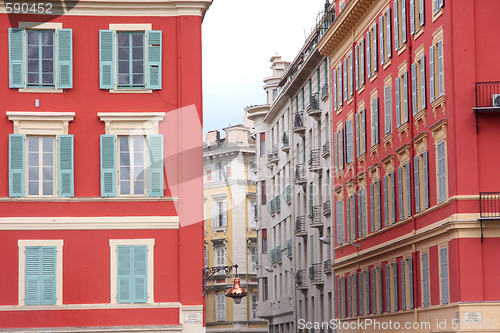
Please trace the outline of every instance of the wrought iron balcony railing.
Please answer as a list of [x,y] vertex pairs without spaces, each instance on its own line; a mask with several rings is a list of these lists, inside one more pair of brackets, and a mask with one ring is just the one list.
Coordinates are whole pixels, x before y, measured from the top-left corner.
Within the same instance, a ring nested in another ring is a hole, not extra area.
[[324,84],[321,90],[321,97],[322,99],[328,96],[329,94],[329,87],[327,83],[325,84]]
[[323,262],[323,270],[325,274],[327,274],[332,272],[332,260],[330,259],[328,259]]
[[254,204],[253,207],[254,218],[255,220],[258,219],[258,205],[256,204]]
[[307,235],[306,228],[306,223],[305,218],[306,218],[303,214],[302,216],[298,216],[296,217],[295,226],[295,233],[297,234],[301,234],[306,233]]
[[299,184],[304,183],[307,181],[305,175],[305,165],[303,164],[297,164],[295,167],[294,180],[295,184]]
[[282,137],[282,148],[290,146],[289,145],[289,133],[288,131],[284,131]]
[[307,287],[306,280],[306,270],[304,269],[298,269],[296,273],[296,284],[297,288],[306,287]]
[[269,213],[272,215],[274,215],[276,212],[276,207],[274,197],[273,199],[269,201],[267,205]]
[[309,268],[309,276],[312,282],[314,283],[323,282],[323,273],[322,269],[323,267],[323,263],[315,263],[310,267]]
[[271,263],[274,264],[279,262],[282,261],[282,256],[281,245],[279,245],[271,250],[269,253],[269,258]]
[[480,192],[480,218],[500,218],[500,192]]
[[319,93],[312,93],[310,97],[310,109],[313,110],[318,110],[320,109],[319,102]]
[[330,142],[327,142],[323,144],[322,149],[322,153],[323,157],[325,157],[329,155],[330,153]]
[[274,199],[275,203],[275,210],[276,212],[280,212],[281,208],[281,197],[279,193]]
[[290,258],[292,256],[293,248],[293,244],[292,239],[290,239],[285,242],[284,248],[286,255]]
[[328,200],[323,203],[323,215],[325,215],[326,216],[331,214],[331,202],[332,201]]
[[273,144],[271,149],[267,151],[268,155],[268,164],[273,163],[277,164],[279,158],[278,153],[278,146],[277,144]]
[[475,82],[475,90],[476,108],[492,107],[496,107],[500,108],[500,81],[495,81],[491,82]]
[[291,184],[287,185],[283,194],[284,199],[287,204],[289,204],[291,202],[292,196],[291,192],[292,188]]
[[322,207],[322,205],[316,205],[312,207],[311,222],[310,220],[311,226],[312,227],[318,227],[323,225],[321,217]]
[[321,171],[322,167],[321,162],[321,153],[320,149],[314,149],[312,150],[311,151],[311,158],[309,161],[309,170],[312,171]]
[[304,123],[303,112],[296,112],[294,116],[294,132],[298,133],[305,132],[305,127]]
[[254,171],[257,169],[257,158],[255,155],[250,163],[250,168],[253,172]]

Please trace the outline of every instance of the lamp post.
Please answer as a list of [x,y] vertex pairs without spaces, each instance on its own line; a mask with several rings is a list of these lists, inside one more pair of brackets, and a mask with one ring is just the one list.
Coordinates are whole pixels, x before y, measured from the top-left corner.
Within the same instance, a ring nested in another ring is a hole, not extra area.
[[331,234],[319,238],[320,242],[322,242],[326,244],[330,244],[330,242],[329,237],[333,237],[338,239],[349,244],[358,248],[359,250],[360,246],[359,244],[355,244],[349,241],[336,236],[332,234]]
[[231,274],[233,268],[235,268],[235,276],[233,280],[233,288],[225,296],[232,298],[235,304],[240,304],[243,297],[248,296],[244,289],[240,285],[240,280],[238,276],[237,270],[238,266],[236,263],[235,265],[229,266],[205,267],[203,269],[203,296],[207,296],[208,289],[207,284],[209,279],[215,274],[219,272],[224,271],[227,275]]

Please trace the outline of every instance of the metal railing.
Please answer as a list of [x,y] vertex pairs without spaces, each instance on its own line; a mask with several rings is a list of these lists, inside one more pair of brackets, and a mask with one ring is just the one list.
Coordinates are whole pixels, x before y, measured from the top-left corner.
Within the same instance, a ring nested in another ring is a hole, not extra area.
[[329,94],[329,87],[327,83],[325,84],[324,84],[321,90],[321,96],[322,98]]
[[310,220],[311,226],[321,225],[322,224],[321,213],[322,209],[322,205],[316,205],[312,207],[311,222]]
[[319,104],[319,93],[312,93],[310,96],[310,103],[309,105],[311,110],[318,110],[320,109]]
[[290,203],[292,197],[291,193],[292,187],[289,183],[289,185],[287,185],[284,192],[283,193],[283,197],[285,201],[287,204]]
[[309,166],[310,170],[314,170],[322,168],[321,167],[321,150],[319,149],[314,149],[312,150],[311,151],[311,157],[309,161]]
[[284,248],[286,255],[290,258],[292,256],[293,248],[293,244],[292,239],[290,239],[285,242]]
[[257,167],[257,158],[255,155],[252,159],[252,161],[250,163],[250,168],[252,171],[256,169]]
[[295,183],[297,183],[306,182],[305,173],[305,165],[303,164],[297,164],[295,167],[294,177]]
[[298,269],[296,273],[296,286],[299,287],[305,287],[306,285],[306,269]]
[[284,131],[282,137],[282,147],[286,147],[289,146],[289,133],[288,131]]
[[278,212],[281,210],[281,197],[279,193],[274,199],[275,203],[275,211]]
[[303,216],[298,216],[296,217],[295,226],[295,233],[305,233],[306,231],[306,226],[305,215],[301,215]]
[[268,203],[267,207],[270,214],[273,215],[277,212],[276,211],[275,199],[273,199],[275,198],[271,199]]
[[326,275],[327,274],[332,272],[332,260],[330,259],[328,259],[323,262],[323,271]]
[[[495,105],[493,99],[493,94],[497,95],[500,94],[500,81],[494,81],[490,82],[475,82],[475,91],[476,107],[500,107],[500,105]],[[500,104],[500,96],[498,97],[499,102]]]
[[278,156],[278,146],[277,144],[273,144],[270,150],[269,149],[267,153],[268,155],[268,163],[270,163],[277,162],[279,157]]
[[282,261],[282,256],[281,245],[279,245],[271,250],[269,253],[269,257],[271,264],[274,264],[279,262]]
[[322,269],[323,267],[323,263],[315,263],[311,265],[309,268],[309,277],[312,281],[313,283],[316,282],[323,282],[323,273]]
[[259,205],[255,204],[253,206],[254,219],[258,219],[258,206]]
[[332,201],[328,200],[323,203],[323,214],[326,215],[330,215],[331,213],[331,202]]
[[329,154],[330,152],[330,142],[327,142],[323,144],[322,148],[322,152],[323,156],[325,156]]
[[480,192],[479,196],[480,206],[480,218],[500,218],[500,192]]
[[303,116],[303,112],[296,112],[294,116],[294,130],[300,130],[305,128],[304,125]]

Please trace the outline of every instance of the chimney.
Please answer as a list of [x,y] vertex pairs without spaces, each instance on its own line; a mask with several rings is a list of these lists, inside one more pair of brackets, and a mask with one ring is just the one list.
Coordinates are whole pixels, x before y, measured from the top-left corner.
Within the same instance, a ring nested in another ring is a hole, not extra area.
[[220,138],[220,134],[218,130],[213,130],[215,131],[209,131],[206,136],[206,142],[208,146],[215,145]]

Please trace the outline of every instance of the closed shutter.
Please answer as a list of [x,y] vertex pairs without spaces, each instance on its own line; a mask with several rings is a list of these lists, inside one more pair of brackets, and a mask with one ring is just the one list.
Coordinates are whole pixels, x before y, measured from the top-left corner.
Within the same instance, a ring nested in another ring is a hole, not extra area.
[[415,199],[416,213],[420,212],[420,185],[419,166],[419,157],[415,155],[414,160],[414,172],[415,192]]
[[132,246],[126,245],[118,245],[117,248],[117,277],[118,281],[117,288],[117,303],[132,303],[133,299],[132,273],[133,271]]
[[217,227],[217,219],[218,221],[217,214],[217,202],[212,202],[212,227]]
[[371,36],[370,31],[368,31],[366,37],[367,42],[366,43],[367,57],[366,55],[367,70],[367,74],[368,78],[371,77],[371,48],[370,44],[371,44],[370,34]]
[[381,181],[377,180],[376,184],[376,188],[377,194],[376,192],[377,208],[377,213],[378,229],[381,229],[382,226],[381,225],[382,221],[381,216],[381,195],[380,182]]
[[[391,58],[392,54],[392,50],[391,41],[392,37],[391,36],[391,14],[390,7],[388,7],[386,11],[386,24],[387,34],[386,39],[387,37],[387,57],[388,59]],[[396,14],[395,16],[397,16],[397,11]]]
[[341,306],[342,301],[341,300],[341,279],[340,276],[337,280],[337,318],[341,318],[342,317]]
[[149,164],[148,183],[148,193],[150,197],[158,197],[163,196],[164,187],[163,174],[163,151],[164,153],[163,144],[163,135],[148,135]]
[[358,299],[359,315],[363,315],[364,313],[364,306],[363,301],[364,297],[363,290],[363,281],[364,283],[363,276],[363,272],[360,271],[358,274]]
[[360,130],[361,122],[360,124],[361,113],[358,112],[355,116],[355,127],[356,145],[356,155],[358,158],[361,153],[360,144]]
[[449,295],[448,274],[448,261],[447,248],[446,247],[440,249],[441,269],[441,302],[443,304],[448,304],[449,302]]
[[339,106],[340,108],[343,104],[343,77],[342,62],[340,62],[338,70],[339,82],[338,90],[339,92]]
[[388,226],[389,224],[389,213],[388,208],[389,210],[388,201],[388,179],[387,175],[384,175],[383,178],[383,185],[384,205],[384,218],[385,226]]
[[411,68],[411,74],[412,94],[412,101],[413,115],[415,116],[418,112],[418,107],[417,103],[418,103],[417,97],[417,93],[418,87],[417,88],[416,69],[416,63],[412,63]]
[[41,248],[37,246],[32,246],[28,247],[25,247],[25,297],[24,299],[25,305],[37,305],[41,304],[41,300],[39,291],[41,284],[40,278],[41,272]]
[[222,200],[222,210],[223,208],[222,217],[222,226],[227,226],[227,203],[225,199],[223,202]]
[[382,278],[382,270],[380,265],[378,268],[377,266],[378,276],[378,286],[379,290],[378,307],[378,312],[376,312],[380,314],[383,313],[383,297]]
[[9,197],[24,197],[25,193],[25,138],[24,134],[9,134]]
[[425,6],[425,1],[423,0],[421,0],[419,1],[420,5],[420,13],[419,11],[420,27],[422,27],[425,23],[425,14],[424,10]]
[[373,28],[373,51],[372,49],[373,55],[373,73],[377,72],[378,63],[377,54],[377,23],[374,23]]
[[339,156],[340,165],[339,168],[342,169],[343,169],[344,163],[344,133],[343,129],[340,129],[339,132],[339,140],[340,138],[339,151],[340,155]]
[[74,197],[74,135],[59,135],[57,139],[58,141],[58,197]]
[[423,155],[423,170],[424,182],[423,187],[424,185],[424,209],[430,208],[429,207],[429,189],[428,170],[428,152],[424,150]]
[[406,189],[407,209],[407,213],[406,217],[410,217],[412,213],[411,210],[411,169],[410,162],[407,162],[406,165]]
[[115,31],[111,30],[99,30],[99,55],[100,85],[100,89],[114,89],[115,85],[115,68],[114,61],[115,57],[114,53],[115,37]]
[[395,0],[393,4],[394,12],[394,47],[395,51],[397,51],[399,47],[399,31],[398,12],[398,0]]
[[408,260],[409,272],[409,287],[410,305],[410,309],[413,309],[414,307],[414,292],[413,269],[413,260],[411,256]]
[[348,276],[347,285],[348,302],[347,304],[348,316],[351,317],[352,317],[353,312],[352,311],[352,282],[351,275]]
[[58,79],[57,83],[57,87],[60,88],[68,89],[73,87],[73,77],[72,73],[73,69],[72,58],[72,29],[57,29],[56,31],[58,46],[58,53],[57,57],[58,61],[57,66],[58,66],[57,75]]
[[370,304],[371,306],[370,299],[370,272],[369,270],[365,270],[364,274],[365,276],[365,286],[366,304],[366,314],[370,314]]
[[434,82],[435,75],[434,54],[435,49],[434,45],[432,45],[429,50],[429,73],[430,93],[430,102],[434,101],[435,97],[435,80]]
[[337,232],[337,243],[339,244],[343,244],[344,235],[343,234],[343,201],[337,201],[336,204],[336,212]]
[[343,310],[343,317],[345,318],[347,314],[346,307],[347,303],[346,292],[346,280],[344,276],[342,279],[342,298],[343,302],[342,306]]
[[365,187],[362,191],[362,197],[361,195],[362,201],[361,205],[362,210],[363,230],[363,235],[366,235],[367,233],[367,226],[366,207],[366,191]]
[[337,70],[334,70],[333,73],[333,95],[334,101],[333,106],[334,104],[334,110],[336,110],[338,109],[337,100]]
[[392,264],[393,268],[393,288],[394,310],[395,312],[399,311],[399,303],[398,284],[398,267],[397,262],[393,262]]
[[9,88],[25,88],[25,55],[24,51],[25,35],[25,30],[21,28],[8,28],[9,38]]
[[101,197],[115,197],[116,195],[116,139],[115,135],[100,135],[100,146],[101,178]]
[[133,288],[134,296],[134,303],[146,303],[148,298],[147,293],[147,254],[148,250],[146,245],[137,245],[133,247],[133,278],[134,290]]
[[396,221],[396,205],[395,186],[395,176],[394,172],[391,172],[390,176],[391,178],[391,219],[392,223],[395,223]]
[[384,48],[385,48],[384,31],[384,18],[382,15],[379,19],[379,25],[380,43],[380,61],[381,65],[383,65],[385,61]]
[[438,202],[442,202],[446,200],[446,182],[445,159],[445,152],[444,141],[439,142],[437,147],[438,169]]
[[406,1],[402,1],[401,4],[401,13],[402,13],[401,17],[401,21],[402,29],[401,44],[406,43],[407,39],[406,33],[407,35],[406,26]]
[[55,246],[44,246],[40,247],[41,253],[41,265],[40,269],[41,273],[41,279],[40,283],[41,289],[41,305],[54,305],[56,302],[56,255],[57,251]]
[[370,213],[371,221],[370,219],[371,225],[371,232],[374,232],[375,228],[375,214],[374,207],[375,209],[374,200],[374,185],[372,182],[370,185]]
[[422,269],[423,277],[422,275],[423,291],[423,307],[428,307],[430,304],[429,300],[430,296],[429,289],[429,276],[428,257],[428,253],[424,253],[423,255],[422,253]]
[[346,163],[348,164],[352,162],[353,160],[353,139],[352,132],[353,128],[352,124],[352,120],[349,120],[345,122],[346,143]]
[[425,109],[426,107],[426,86],[425,67],[425,55],[423,54],[420,59],[421,71],[421,95],[422,105],[422,109]]
[[376,104],[376,100],[375,98],[372,102],[371,109],[372,107],[372,116],[371,127],[372,141],[372,145],[378,143],[377,131],[376,130],[377,120],[378,114],[377,116]]
[[403,95],[404,93],[404,121],[407,122],[408,122],[409,118],[409,112],[408,93],[408,74],[406,70],[405,71],[403,75],[404,83]]
[[338,172],[340,170],[339,166],[338,151],[339,153],[338,146],[338,134],[336,131],[334,134],[334,156],[335,154],[334,161],[334,168],[335,172]]
[[391,88],[392,87],[388,86],[384,88],[385,92],[384,94],[385,100],[385,133],[386,135],[390,133],[391,131]]
[[359,58],[359,46],[357,45],[355,45],[355,56],[354,54],[355,60],[355,86],[357,91],[359,87],[360,70],[359,61],[358,56]]
[[148,43],[147,48],[147,89],[153,89],[153,90],[162,88],[162,31],[147,31],[146,35],[147,43]]
[[387,264],[385,266],[385,280],[386,300],[386,310],[387,312],[391,312],[391,302],[390,293],[391,295],[390,286],[390,266],[391,265]]
[[376,291],[377,287],[376,282],[376,272],[375,268],[372,268],[372,286],[371,291],[372,305],[372,309],[371,313],[374,314],[378,313],[377,312],[377,302],[376,295],[377,295]]
[[347,101],[348,97],[348,89],[349,81],[348,83],[349,78],[348,69],[349,71],[348,62],[348,57],[344,58],[344,70],[343,74],[344,78],[343,82],[344,94],[344,101]]
[[[351,198],[353,201],[354,197],[347,197],[346,202],[346,237],[348,241],[351,241],[352,240],[351,233]],[[354,216],[354,211],[353,214]]]
[[397,126],[398,128],[401,124],[401,111],[400,107],[401,103],[400,86],[400,79],[399,77],[395,79],[395,88],[396,102],[395,100],[396,108],[396,118]]
[[357,200],[358,206],[357,204],[358,212],[357,216],[358,222],[358,237],[362,237],[363,235],[363,229],[362,210],[362,191],[358,191],[358,202]]
[[360,44],[360,66],[359,64],[361,80],[361,85],[364,85],[365,83],[365,41],[362,37]]
[[376,142],[374,143],[379,143],[379,110],[378,108],[379,104],[379,100],[377,96],[374,101],[375,109],[375,138]]
[[414,1],[416,0],[410,0],[410,34],[413,35],[415,31],[415,6]]
[[366,153],[366,111],[364,107],[361,112],[361,125],[362,139],[363,153]]
[[352,50],[349,54],[349,69],[350,67],[349,74],[350,91],[349,94],[351,96],[353,96],[354,87],[353,78],[353,57]]
[[[439,41],[437,45],[438,47],[438,62],[439,90],[439,96],[442,96],[444,93],[444,85],[443,66],[443,42]],[[442,2],[444,0],[440,0],[442,4]]]
[[[356,212],[356,195],[353,195],[351,199],[351,203],[352,219],[352,233],[351,238],[354,240],[356,237],[356,225],[357,221],[356,220],[357,215]],[[359,205],[359,196],[358,198],[358,207]],[[359,209],[358,211],[358,216],[359,214]]]
[[352,276],[352,282],[353,290],[352,288],[353,298],[352,306],[353,308],[354,316],[358,316],[358,292],[357,287],[358,289],[357,280],[357,276],[355,272]]
[[398,193],[399,213],[399,219],[402,220],[404,219],[404,213],[403,194],[402,172],[402,168],[401,166],[397,168],[398,172]]
[[401,294],[402,306],[402,310],[406,310],[407,309],[406,302],[406,290],[405,271],[405,261],[404,259],[400,261],[401,271]]

